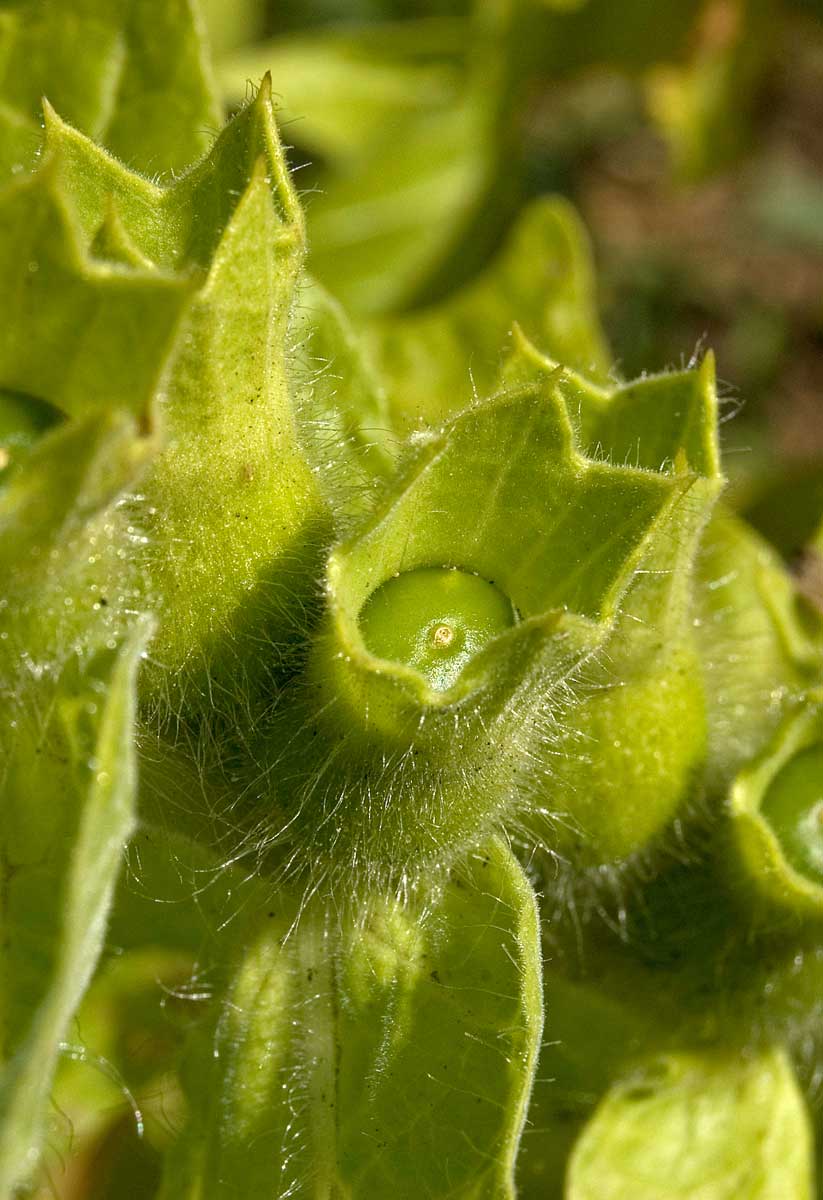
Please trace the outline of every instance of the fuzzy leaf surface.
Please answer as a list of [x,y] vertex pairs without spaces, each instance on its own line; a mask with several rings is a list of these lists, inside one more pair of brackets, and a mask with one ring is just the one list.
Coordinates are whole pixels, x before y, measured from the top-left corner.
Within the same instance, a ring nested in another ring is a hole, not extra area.
[[0,194],[0,277],[3,291],[0,342],[0,376],[5,387],[40,397],[68,416],[81,417],[103,409],[124,409],[136,415],[146,414],[191,286],[188,281],[142,265],[134,267],[97,258],[83,245],[82,234],[57,179],[55,168],[50,165],[35,175],[13,183]]
[[36,1165],[59,1044],[88,983],[102,947],[108,912],[126,841],[133,828],[136,775],[134,732],[137,669],[150,629],[146,620],[136,619],[126,587],[109,591],[112,603],[101,606],[99,588],[116,559],[117,504],[125,489],[134,486],[155,447],[127,417],[116,415],[62,423],[42,435],[0,492],[0,694],[7,717],[0,739],[0,850],[3,991],[0,1018],[3,1068],[0,1077],[0,1191],[7,1195]]
[[5,760],[2,780],[3,970],[3,1071],[0,1080],[0,1182],[4,1195],[34,1167],[59,1046],[91,975],[102,946],[109,905],[134,817],[135,759],[133,740],[136,670],[146,637],[143,630],[124,643],[101,651],[84,666],[69,663],[56,682],[47,714],[37,711],[43,696],[15,705],[15,728]]
[[609,747],[608,753],[589,754],[573,734],[557,756],[554,772],[577,798],[573,809],[580,826],[608,857],[621,857],[653,835],[688,796],[704,760],[707,733],[701,669],[692,621],[693,576],[700,540],[723,483],[717,440],[717,399],[711,355],[696,369],[651,376],[626,384],[601,385],[541,354],[517,327],[501,374],[504,385],[551,386],[566,409],[580,450],[593,460],[681,484],[682,489],[658,523],[622,601],[614,629],[590,679],[592,691],[575,712],[573,728],[593,745]]
[[[129,555],[128,570],[146,605],[175,614],[161,625],[154,649],[161,665],[203,671],[207,659],[229,674],[241,664],[234,692],[249,676],[235,647],[245,637],[263,638],[276,646],[266,662],[279,668],[282,643],[302,620],[307,593],[312,589],[327,517],[324,501],[298,437],[287,375],[288,332],[293,295],[303,256],[302,220],[277,135],[267,81],[257,96],[227,127],[206,157],[169,186],[160,186],[128,170],[48,108],[44,166],[30,179],[14,185],[3,195],[14,219],[1,264],[7,308],[0,375],[6,386],[33,393],[70,417],[113,406],[132,410],[158,429],[164,445],[130,513],[146,550]],[[176,693],[198,695],[202,677],[192,687],[176,675]],[[155,672],[146,685],[160,692]]]
[[217,1025],[196,1048],[188,1068],[189,1124],[169,1165],[162,1196],[216,1199],[242,1191],[260,1197],[394,1194],[400,1197],[513,1197],[513,1160],[520,1136],[542,1022],[536,914],[534,896],[511,852],[496,842],[455,872],[439,894],[407,905],[374,898],[353,924],[338,928],[311,905],[285,939],[294,915],[279,911],[259,925],[234,975]]

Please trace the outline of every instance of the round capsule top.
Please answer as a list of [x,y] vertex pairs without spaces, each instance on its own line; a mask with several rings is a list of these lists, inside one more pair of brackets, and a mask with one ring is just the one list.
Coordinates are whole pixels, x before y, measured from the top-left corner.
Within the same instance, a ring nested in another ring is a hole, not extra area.
[[786,859],[795,870],[818,883],[823,883],[823,744],[809,747],[795,754],[781,769],[769,785],[760,807],[761,814],[768,822],[779,841]]
[[509,598],[493,583],[471,572],[452,567],[423,567],[398,574],[381,585],[369,598],[359,616],[361,635],[368,650],[377,657],[403,664],[418,671],[433,691],[446,691],[456,683],[469,661],[493,639],[515,624],[515,614]]

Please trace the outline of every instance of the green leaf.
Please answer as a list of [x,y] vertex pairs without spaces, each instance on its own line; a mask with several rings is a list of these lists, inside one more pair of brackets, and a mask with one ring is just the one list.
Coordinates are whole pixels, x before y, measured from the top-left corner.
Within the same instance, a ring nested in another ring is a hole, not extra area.
[[61,190],[52,164],[10,186],[0,193],[0,275],[3,291],[0,343],[0,377],[5,387],[34,395],[73,417],[108,408],[124,408],[139,416],[147,413],[181,313],[191,291],[191,282],[150,267],[130,266],[93,258],[82,242],[82,234]]
[[[303,608],[314,589],[314,579],[329,518],[297,435],[286,376],[287,318],[300,257],[293,229],[282,230],[263,162],[253,172],[215,251],[206,278],[189,311],[174,361],[166,368],[164,429],[169,445],[145,485],[147,537],[168,551],[152,558],[151,582],[174,617],[161,625],[154,651],[164,670],[189,665],[196,676],[206,668],[234,690],[241,705],[247,680],[257,669],[280,668],[279,649],[305,621]],[[262,641],[272,646],[269,664],[253,657],[249,647]]]
[[113,889],[134,819],[135,756],[133,741],[136,672],[148,631],[142,626],[128,640],[101,651],[84,665],[70,661],[56,679],[48,708],[43,712],[43,689],[12,704],[12,732],[5,734],[6,750],[2,783],[3,960],[6,983],[3,999],[3,1072],[0,1078],[0,1189],[6,1195],[34,1169],[59,1044],[94,968],[102,943]]
[[40,436],[0,493],[0,688],[6,719],[0,735],[0,867],[4,989],[0,1027],[3,1067],[0,1077],[0,1191],[6,1194],[35,1168],[59,1045],[97,962],[125,841],[133,828],[136,765],[133,735],[137,668],[150,630],[147,621],[137,620],[117,552],[126,531],[118,506],[125,490],[134,486],[157,444],[122,413],[78,421],[66,421]]
[[[396,494],[350,545],[339,550],[329,569],[333,581],[348,582],[357,571],[358,600],[362,603],[380,583],[397,573],[432,563],[467,566],[503,587],[524,619],[562,606],[597,621],[613,610],[624,578],[626,559],[661,500],[677,490],[670,476],[589,460],[578,449],[560,390],[549,380],[544,388],[533,386],[504,394],[469,409],[438,435],[425,435],[406,467]],[[600,503],[611,509],[622,495],[626,521],[615,518],[605,540],[595,514]],[[574,546],[565,535],[573,528]]]
[[670,1200],[739,1200],[810,1200],[814,1193],[812,1138],[808,1113],[788,1057],[780,1049],[773,1049],[744,1057],[727,1058],[719,1054],[679,1054],[654,1062],[613,1086],[578,1141],[569,1166],[566,1200],[656,1200],[664,1194]]
[[536,912],[533,894],[512,853],[497,841],[453,873],[438,892],[413,896],[407,904],[374,897],[361,915],[339,918],[313,903],[298,917],[281,905],[259,924],[237,967],[215,1027],[206,1031],[187,1066],[189,1121],[167,1171],[162,1197],[228,1197],[238,1191],[261,1197],[317,1195],[482,1196],[513,1197],[513,1168],[542,1027]]
[[406,315],[384,318],[367,327],[367,345],[390,394],[395,426],[400,430],[422,424],[438,424],[469,404],[474,396],[492,393],[505,340],[516,321],[538,350],[602,384],[608,377],[608,357],[595,308],[593,269],[585,232],[570,205],[558,198],[533,202],[523,213],[495,261],[471,283],[438,305]]
[[206,150],[222,120],[205,58],[200,23],[190,0],[78,0],[67,6],[42,5],[35,0],[19,0],[0,6],[0,175],[30,168],[42,140],[41,101],[44,94],[72,123],[138,170],[154,174],[182,169]]
[[84,655],[113,639],[121,641],[131,626],[138,601],[119,552],[128,539],[126,522],[119,506],[125,491],[136,484],[156,448],[156,440],[137,431],[132,420],[116,414],[60,424],[38,442],[5,487],[0,489],[0,562],[3,566],[3,589],[0,595],[0,675],[10,696],[18,686],[36,689],[39,678],[46,680],[72,654]]
[[243,195],[259,167],[270,186],[271,208],[283,254],[289,245],[297,266],[302,257],[303,221],[277,131],[272,104],[270,78],[265,77],[253,99],[228,124],[211,145],[208,153],[173,181],[160,185],[129,169],[62,118],[48,103],[44,108],[46,134],[43,154],[56,174],[87,243],[91,243],[113,207],[137,253],[166,270],[189,271],[202,284],[197,268],[208,270]]
[[[164,445],[131,508],[132,528],[143,540],[131,543],[129,563],[142,603],[174,615],[162,620],[143,685],[159,704],[215,706],[205,699],[207,672],[224,698],[220,710],[243,708],[251,682],[281,671],[297,629],[303,627],[330,522],[323,494],[300,442],[288,379],[291,307],[303,255],[302,220],[275,128],[268,80],[217,140],[208,156],[171,185],[162,188],[134,174],[48,110],[45,163],[33,179],[12,187],[4,198],[29,214],[5,245],[7,259],[0,269],[9,299],[5,364],[0,360],[0,378],[8,386],[34,393],[69,414],[113,406],[132,408],[157,423]],[[249,639],[273,646],[268,656],[237,651]],[[41,219],[32,223],[30,194],[44,197]]]

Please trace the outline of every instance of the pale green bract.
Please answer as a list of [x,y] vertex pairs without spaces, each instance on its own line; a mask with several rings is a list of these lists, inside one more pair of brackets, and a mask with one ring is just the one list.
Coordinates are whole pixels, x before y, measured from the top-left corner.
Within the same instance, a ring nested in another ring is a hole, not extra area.
[[[673,1200],[732,1200],[744,1196],[754,1200],[777,1200],[789,1196],[805,1200],[813,1195],[810,1167],[811,1139],[808,1118],[791,1066],[783,1054],[772,1050],[742,1062],[710,1056],[683,1056],[657,1061],[610,1091],[576,1148],[569,1167],[568,1200],[621,1200],[629,1194],[639,1200],[654,1200],[661,1195],[661,1180],[665,1180],[666,1196]],[[747,1146],[746,1156],[740,1153],[741,1141]]]
[[[59,1156],[84,1155],[96,1196],[441,1200],[686,1200],[811,1200],[819,1116],[812,1104],[823,1048],[820,844],[823,629],[812,588],[798,589],[773,550],[718,500],[723,486],[713,359],[628,383],[618,379],[597,321],[587,237],[566,202],[548,197],[525,208],[492,258],[475,221],[499,183],[523,29],[548,28],[556,54],[647,63],[640,3],[626,6],[623,42],[609,43],[600,1],[480,5],[474,18],[419,26],[412,41],[339,34],[299,38],[255,62],[256,86],[224,128],[197,14],[186,2],[87,0],[76,6],[0,5],[0,938],[0,1195],[14,1197],[45,1185]],[[334,167],[328,192],[304,212],[279,138],[273,97],[283,88]],[[401,108],[404,137],[374,153],[386,119]],[[454,273],[461,236],[484,269]],[[669,36],[683,37],[687,5],[668,5]],[[235,37],[215,2],[208,17],[224,47]],[[307,272],[307,262],[353,308],[354,318]],[[143,1141],[123,1125],[127,1099],[138,1112]],[[246,57],[222,68],[235,83]]]
[[213,1029],[202,1032],[202,1051],[186,1073],[192,1101],[190,1123],[170,1161],[161,1197],[233,1196],[239,1177],[250,1194],[372,1195],[511,1195],[515,1156],[542,1031],[540,966],[536,955],[537,921],[534,895],[508,847],[494,842],[430,894],[423,893],[404,903],[377,897],[340,929],[322,908],[305,907],[296,928],[292,908],[267,915],[251,932]]

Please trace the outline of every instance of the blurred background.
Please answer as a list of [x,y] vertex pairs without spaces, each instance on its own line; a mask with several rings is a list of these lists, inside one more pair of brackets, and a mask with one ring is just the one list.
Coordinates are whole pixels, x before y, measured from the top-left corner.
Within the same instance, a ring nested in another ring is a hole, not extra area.
[[230,107],[270,68],[309,220],[312,270],[357,317],[426,308],[469,280],[492,258],[523,205],[536,195],[559,192],[575,204],[594,244],[599,305],[616,370],[624,378],[683,364],[704,346],[715,348],[726,407],[724,441],[736,502],[791,557],[803,546],[823,499],[823,5],[819,0],[419,0],[206,0],[205,13],[223,92]]

